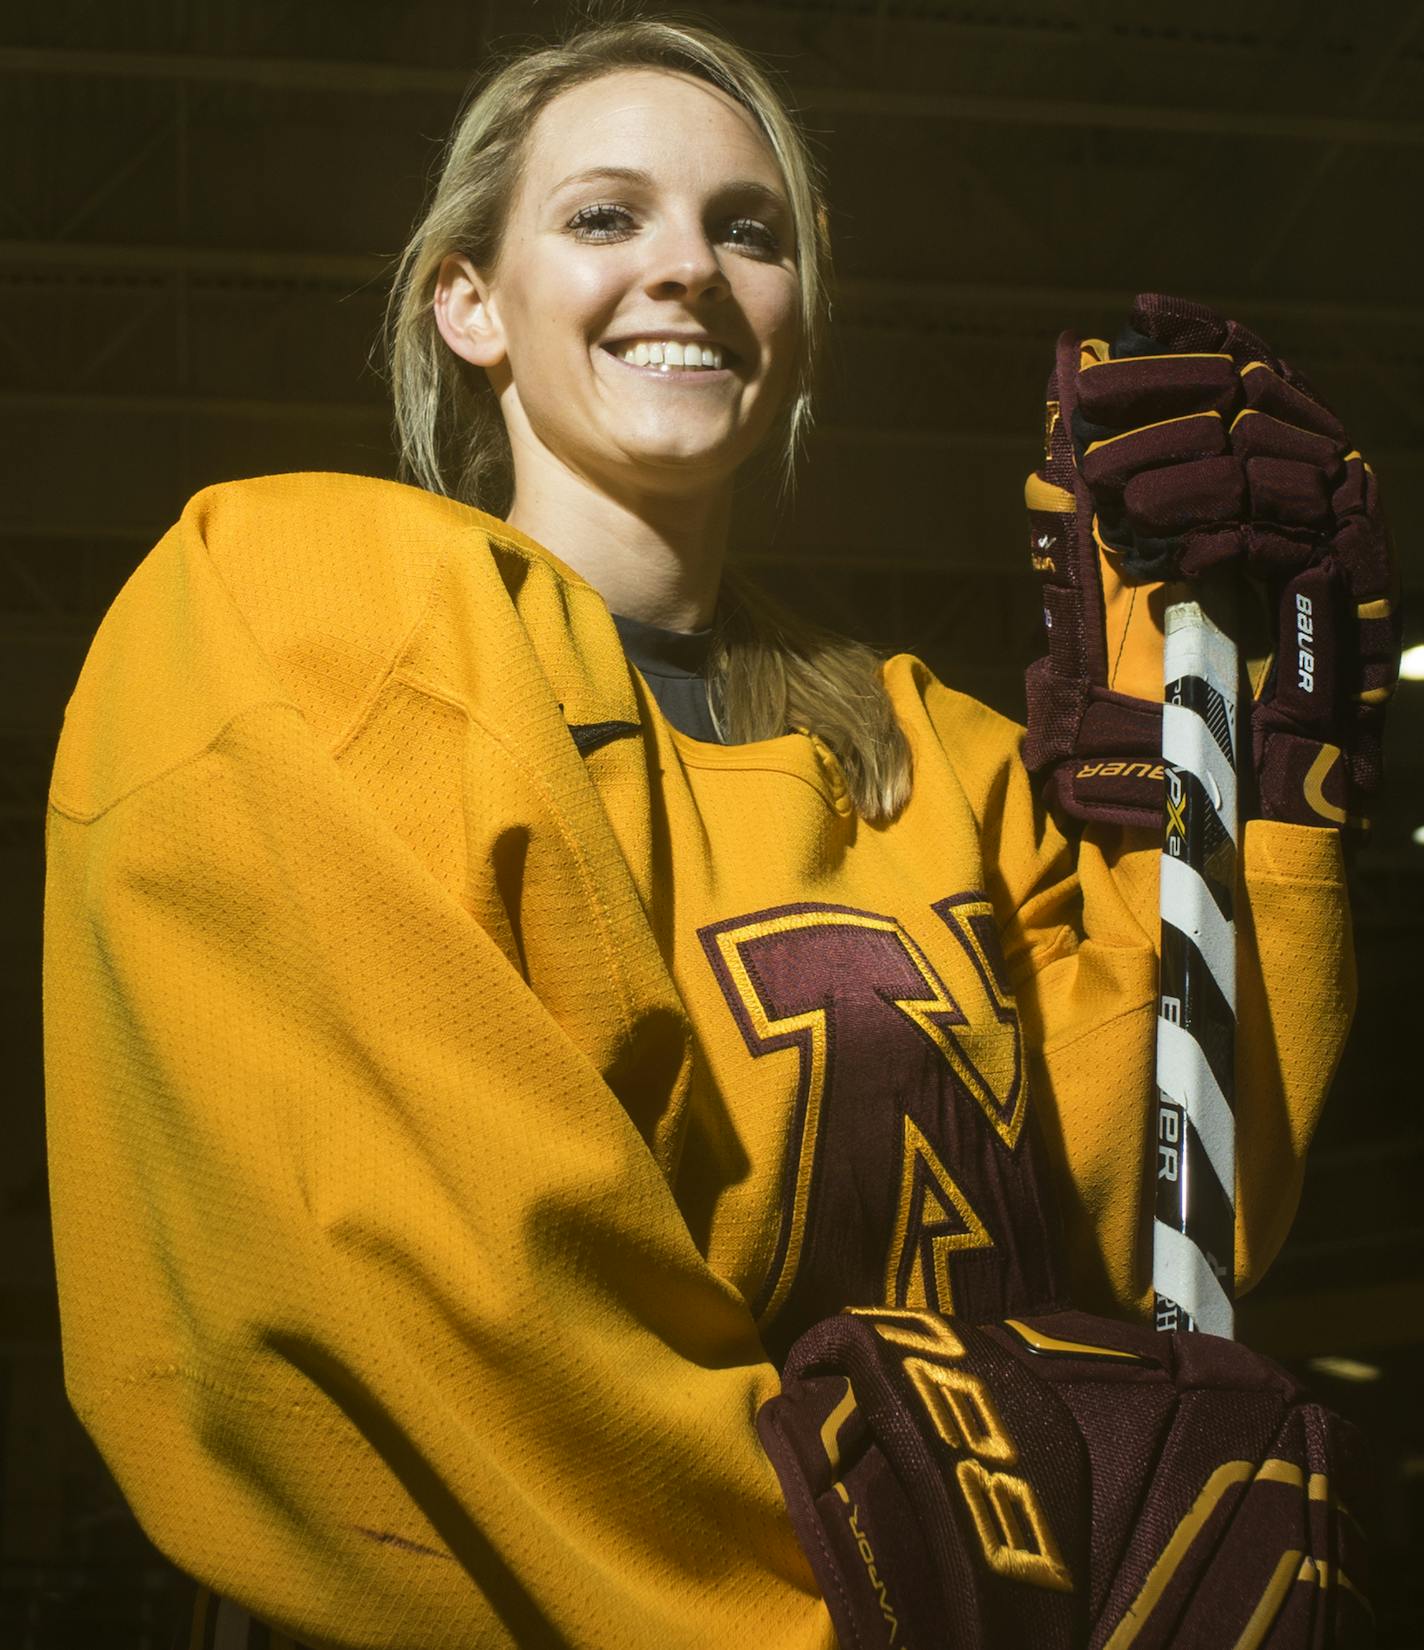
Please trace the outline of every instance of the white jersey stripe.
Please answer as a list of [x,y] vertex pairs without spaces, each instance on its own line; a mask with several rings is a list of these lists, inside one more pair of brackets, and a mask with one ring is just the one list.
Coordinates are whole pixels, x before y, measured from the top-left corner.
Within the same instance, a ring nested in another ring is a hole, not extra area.
[[225,1598],[216,1599],[217,1608],[216,1627],[213,1643],[213,1650],[247,1650],[251,1620],[248,1612],[233,1601]]

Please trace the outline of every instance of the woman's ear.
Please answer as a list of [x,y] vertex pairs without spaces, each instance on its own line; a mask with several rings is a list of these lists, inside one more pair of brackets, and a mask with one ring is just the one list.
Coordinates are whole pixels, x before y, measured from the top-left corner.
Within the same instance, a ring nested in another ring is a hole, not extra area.
[[433,308],[437,326],[446,343],[457,355],[479,367],[495,367],[506,358],[505,344],[488,285],[467,258],[452,253],[441,262],[433,299]]

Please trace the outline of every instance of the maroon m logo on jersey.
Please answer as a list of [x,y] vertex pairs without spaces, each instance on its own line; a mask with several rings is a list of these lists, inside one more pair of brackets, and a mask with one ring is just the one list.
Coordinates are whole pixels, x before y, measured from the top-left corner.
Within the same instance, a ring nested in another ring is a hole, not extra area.
[[957,971],[970,988],[955,996],[902,925],[893,918],[843,906],[797,903],[730,919],[699,931],[707,956],[751,1054],[758,1059],[795,1049],[799,1066],[781,1188],[781,1222],[771,1265],[753,1306],[769,1350],[777,1357],[809,1324],[848,1305],[913,1305],[985,1319],[1043,1308],[1059,1296],[1056,1225],[1045,1206],[1046,1184],[1036,1140],[1024,1127],[1027,1098],[1019,1020],[1003,980],[991,908],[982,895],[968,893],[934,905],[970,965]]

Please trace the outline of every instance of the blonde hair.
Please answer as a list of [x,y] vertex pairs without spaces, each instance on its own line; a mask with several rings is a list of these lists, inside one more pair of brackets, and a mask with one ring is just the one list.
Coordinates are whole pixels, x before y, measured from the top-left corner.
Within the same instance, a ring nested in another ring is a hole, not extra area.
[[[439,335],[431,306],[441,262],[454,252],[487,272],[495,269],[530,133],[541,111],[566,89],[620,70],[649,67],[695,76],[722,90],[753,117],[775,156],[788,192],[796,234],[801,326],[791,394],[774,427],[784,499],[794,490],[795,468],[811,422],[813,378],[830,309],[831,257],[827,216],[817,162],[767,72],[745,51],[702,25],[670,18],[640,15],[581,23],[559,43],[520,50],[492,68],[468,100],[445,147],[432,199],[399,259],[387,309],[384,339],[402,478],[499,516],[508,512],[514,488],[511,451],[498,402],[484,372],[456,356]],[[724,736],[735,744],[775,736],[794,726],[815,734],[837,756],[859,814],[875,824],[895,817],[909,795],[911,755],[880,678],[880,654],[788,612],[738,572],[727,571],[720,596],[709,675],[713,713]]]

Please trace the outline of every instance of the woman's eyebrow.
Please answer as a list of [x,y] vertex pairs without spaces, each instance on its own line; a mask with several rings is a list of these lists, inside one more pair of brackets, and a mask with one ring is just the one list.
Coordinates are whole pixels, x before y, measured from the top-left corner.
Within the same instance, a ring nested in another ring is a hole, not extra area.
[[647,187],[654,183],[651,174],[642,169],[609,165],[596,167],[568,175],[550,191],[552,196],[572,184],[592,181],[607,178]]
[[[653,188],[655,180],[648,171],[638,168],[608,165],[591,168],[570,175],[561,180],[550,193],[551,198],[573,184],[609,179],[644,188]],[[734,179],[719,187],[716,193],[726,196],[734,195],[759,201],[765,206],[786,211],[787,201],[781,192],[759,181],[751,179]]]

